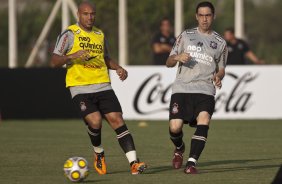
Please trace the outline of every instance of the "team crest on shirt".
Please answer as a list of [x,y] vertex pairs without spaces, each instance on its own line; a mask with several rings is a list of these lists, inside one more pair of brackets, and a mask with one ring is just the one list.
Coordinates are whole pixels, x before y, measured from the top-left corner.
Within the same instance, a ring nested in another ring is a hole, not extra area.
[[85,111],[87,108],[85,102],[80,102],[80,107],[81,111]]
[[172,114],[177,114],[179,111],[179,107],[177,103],[174,103],[172,106]]
[[213,49],[217,49],[217,43],[213,41],[210,42],[210,47]]

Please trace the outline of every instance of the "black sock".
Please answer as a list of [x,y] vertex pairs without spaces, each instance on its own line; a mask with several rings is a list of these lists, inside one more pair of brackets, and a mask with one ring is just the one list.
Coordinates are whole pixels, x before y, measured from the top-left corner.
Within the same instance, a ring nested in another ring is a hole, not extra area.
[[176,149],[181,150],[183,150],[185,146],[183,140],[182,141],[183,136],[183,132],[182,131],[178,133],[174,133],[170,131],[172,130],[169,130],[170,136],[171,141],[172,141],[176,148]]
[[127,127],[128,126],[124,125],[120,127],[115,130],[116,134],[117,134],[117,138],[120,145],[124,152],[124,153],[128,153],[127,152],[135,150],[135,147],[134,142],[132,136],[127,128]]
[[99,129],[93,129],[92,127],[88,126],[88,134],[90,138],[91,142],[94,147],[97,147],[101,145],[101,128]]
[[[187,164],[188,165],[194,165],[195,167],[196,162],[199,158],[205,146],[205,145],[207,138],[209,126],[207,125],[197,125],[197,128],[193,136],[192,135],[191,143],[191,147],[189,157]],[[194,158],[194,162],[193,160]]]

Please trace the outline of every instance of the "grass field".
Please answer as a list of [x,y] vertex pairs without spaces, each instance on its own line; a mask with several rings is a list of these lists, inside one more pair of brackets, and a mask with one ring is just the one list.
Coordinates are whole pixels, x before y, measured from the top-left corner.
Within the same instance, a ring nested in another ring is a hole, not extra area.
[[[0,184],[57,184],[70,183],[63,175],[63,164],[66,159],[73,156],[81,156],[86,158],[90,163],[91,169],[89,177],[82,183],[88,183],[115,184],[119,183],[126,184],[144,183],[163,184],[179,183],[202,184],[270,184],[282,162],[282,120],[248,121],[213,121],[209,133],[208,141],[199,163],[198,168],[201,174],[197,175],[184,175],[183,169],[177,170],[173,170],[171,166],[171,160],[173,147],[169,139],[167,122],[156,121],[148,122],[148,126],[143,128],[138,127],[138,122],[134,121],[126,122],[134,138],[139,158],[147,163],[149,167],[143,175],[134,176],[130,175],[128,163],[116,139],[115,134],[104,121],[102,140],[105,150],[109,174],[100,176],[93,171],[92,162],[92,149],[83,123],[79,120],[50,120],[10,121],[0,121]],[[186,147],[189,148],[190,138],[194,131],[191,127],[185,126],[184,130],[185,136]],[[187,148],[185,161],[187,158],[188,150]]]

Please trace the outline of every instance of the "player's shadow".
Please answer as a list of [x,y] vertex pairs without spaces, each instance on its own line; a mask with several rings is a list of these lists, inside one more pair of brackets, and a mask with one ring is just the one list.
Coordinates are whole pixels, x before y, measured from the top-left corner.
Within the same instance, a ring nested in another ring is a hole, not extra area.
[[[279,168],[281,164],[280,162],[276,164],[267,164],[253,165],[249,165],[250,163],[255,162],[273,160],[281,160],[281,158],[273,158],[269,159],[255,159],[235,160],[226,160],[214,161],[199,163],[200,171],[200,173],[208,173],[215,172],[213,173],[220,172],[228,172],[244,170],[252,170],[264,168]],[[176,169],[173,169],[172,165],[162,165],[164,166],[152,167],[152,166],[147,169],[144,174],[151,174],[160,173],[171,170],[171,171]],[[185,169],[184,168],[185,163],[184,163],[181,169]],[[209,167],[216,166],[218,166],[215,168],[211,168]],[[228,166],[229,164],[233,164],[232,166]],[[233,166],[234,164],[238,164],[237,166]],[[209,168],[205,168],[206,167],[207,167]]]
[[236,160],[221,160],[217,161],[201,162],[200,161],[199,166],[213,166],[218,165],[235,164],[245,164],[253,162],[264,161],[277,160],[281,160],[282,158],[268,158],[266,159],[252,159]]
[[[201,173],[213,173],[228,172],[244,170],[253,170],[265,168],[274,168],[279,167],[281,163],[274,164],[270,164],[264,163],[266,164],[253,165],[249,165],[250,163],[255,162],[273,160],[281,160],[281,158],[271,158],[269,159],[255,159],[237,160],[226,160],[216,161],[204,162],[199,164],[200,167],[213,166],[217,166],[222,165],[222,167],[210,168],[202,168],[200,172]],[[228,164],[233,164],[232,166],[228,166]],[[237,166],[235,165],[234,167],[234,164],[238,164]]]
[[147,168],[147,169],[144,174],[152,174],[159,173],[170,170],[173,170],[173,168],[170,164],[169,166],[167,165],[165,166],[151,167]]
[[111,180],[105,179],[91,180],[87,180],[87,179],[84,181],[78,183],[82,184],[86,183],[84,184],[93,183],[104,183],[102,182],[107,183],[109,183],[107,182]]

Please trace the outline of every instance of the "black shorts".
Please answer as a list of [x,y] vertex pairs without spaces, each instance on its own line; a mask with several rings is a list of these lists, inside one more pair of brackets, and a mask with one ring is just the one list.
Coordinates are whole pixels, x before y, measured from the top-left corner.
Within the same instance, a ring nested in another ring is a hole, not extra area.
[[113,90],[106,90],[108,91],[96,92],[98,93],[80,94],[76,95],[73,99],[73,101],[75,105],[78,109],[80,113],[80,114],[83,118],[89,114],[95,112],[99,111],[102,115],[112,112],[122,112],[121,106]]
[[169,119],[182,119],[185,123],[189,123],[190,126],[195,126],[197,123],[196,119],[198,116],[200,112],[205,111],[209,113],[211,117],[212,116],[215,106],[215,101],[214,96],[202,94],[184,93],[176,93],[171,96],[170,106],[169,111]]

